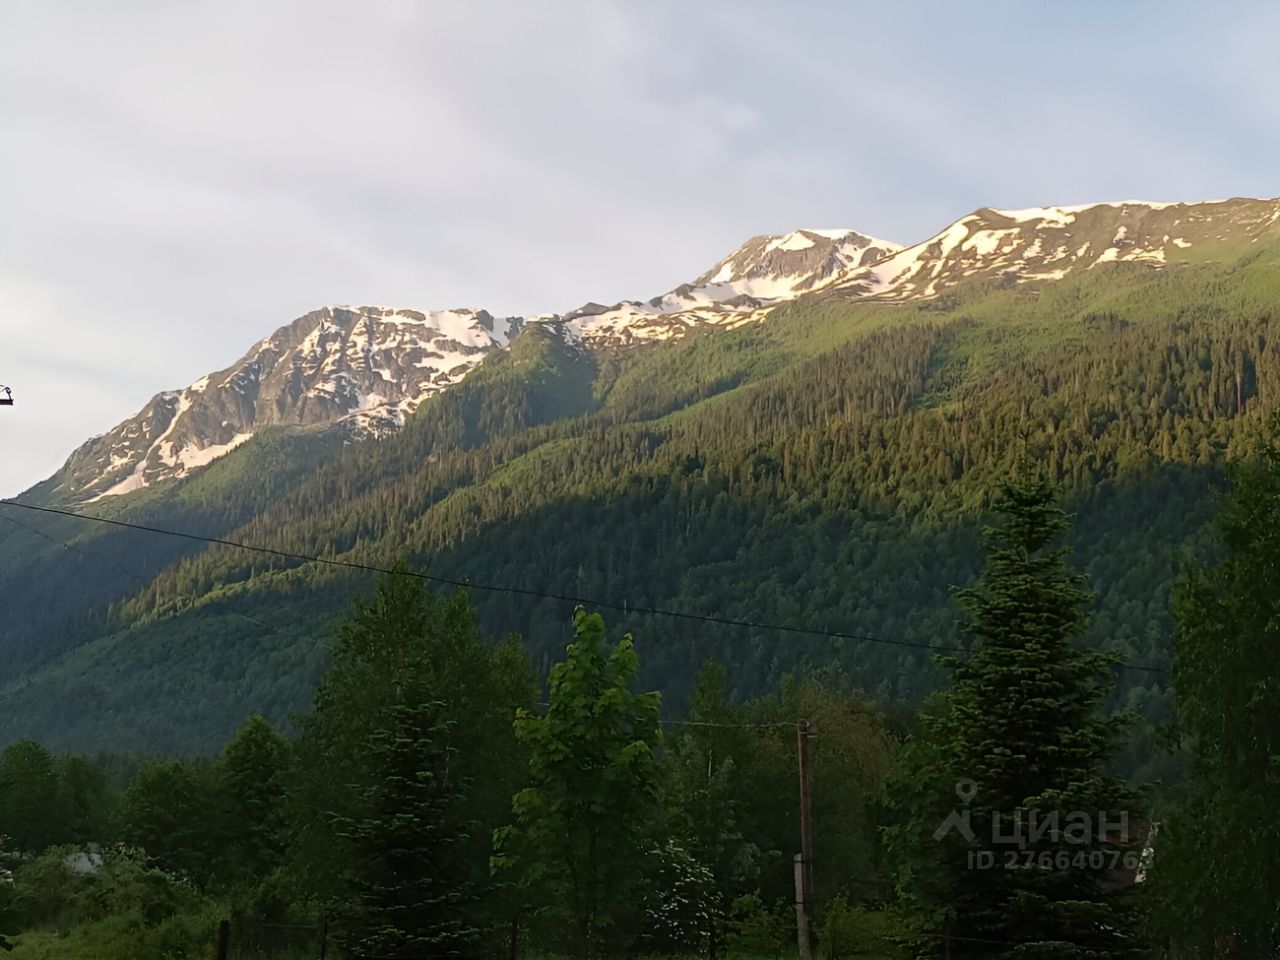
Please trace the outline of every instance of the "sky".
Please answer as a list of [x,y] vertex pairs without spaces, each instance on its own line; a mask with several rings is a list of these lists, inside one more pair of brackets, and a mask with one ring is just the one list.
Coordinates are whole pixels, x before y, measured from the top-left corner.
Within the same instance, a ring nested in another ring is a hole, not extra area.
[[381,304],[425,309],[470,306],[523,315],[656,295],[696,276],[751,236],[806,227],[851,229],[906,244],[923,239],[979,206],[1011,208],[1125,199],[1188,200],[1280,195],[1279,7],[1273,4],[912,2],[581,0],[362,0],[220,0],[216,2],[7,0],[0,4],[0,382],[13,388],[16,406],[0,409],[0,496],[12,496],[55,471],[75,446],[133,414],[153,395],[227,366],[273,329],[322,304]]

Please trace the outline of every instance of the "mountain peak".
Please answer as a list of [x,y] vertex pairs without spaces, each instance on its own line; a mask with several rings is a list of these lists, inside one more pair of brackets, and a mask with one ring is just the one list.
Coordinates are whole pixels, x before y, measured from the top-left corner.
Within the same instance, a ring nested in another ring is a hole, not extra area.
[[337,425],[351,437],[375,436],[398,428],[423,400],[457,382],[489,352],[506,347],[525,322],[520,318],[500,318],[478,308],[424,311],[392,307],[335,305],[314,309],[255,344],[240,360],[226,369],[201,377],[184,389],[159,392],[138,414],[76,449],[59,473],[59,491],[88,501],[131,492],[165,479],[182,477],[233,450],[264,427]]
[[694,281],[694,286],[709,287],[720,285],[728,286],[735,295],[746,295],[758,300],[778,300],[820,288],[832,281],[839,272],[874,262],[901,249],[901,245],[872,238],[851,229],[799,229],[786,234],[757,236],[749,240]]
[[1265,234],[1280,234],[1280,200],[1233,199],[1200,203],[1127,201],[1009,210],[984,207],[956,221],[935,236],[852,273],[837,285],[844,296],[890,300],[928,299],[966,279],[988,277],[1008,284],[1060,280],[1074,269],[1090,269],[1111,262],[1140,262],[1159,267],[1190,258],[1189,248],[1225,245],[1237,247],[1255,243]]
[[696,279],[646,301],[623,301],[608,308],[592,302],[565,316],[572,334],[591,342],[628,342],[669,339],[682,335],[688,328],[699,325],[736,326],[756,319],[781,302],[834,285],[854,270],[902,249],[900,245],[876,239],[850,229],[799,229],[785,234],[757,236],[747,241]]

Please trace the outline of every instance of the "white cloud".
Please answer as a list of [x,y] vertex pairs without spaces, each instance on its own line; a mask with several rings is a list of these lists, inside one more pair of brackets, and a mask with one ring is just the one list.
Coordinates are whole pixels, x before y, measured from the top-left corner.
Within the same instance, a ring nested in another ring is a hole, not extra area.
[[379,302],[424,307],[483,306],[498,312],[537,312],[657,293],[697,274],[747,236],[805,225],[846,226],[909,243],[980,204],[1013,207],[1139,195],[1172,198],[1270,192],[1279,70],[1265,51],[1276,17],[1265,7],[1234,7],[1231,19],[1154,4],[1077,5],[1062,14],[1014,2],[972,7],[731,2],[637,4],[599,0],[447,4],[229,0],[219,3],[12,1],[0,10],[0,381],[14,385],[20,405],[0,415],[0,493],[12,493],[51,471],[76,444],[139,408],[153,394],[230,363],[252,342],[306,310],[327,302]]

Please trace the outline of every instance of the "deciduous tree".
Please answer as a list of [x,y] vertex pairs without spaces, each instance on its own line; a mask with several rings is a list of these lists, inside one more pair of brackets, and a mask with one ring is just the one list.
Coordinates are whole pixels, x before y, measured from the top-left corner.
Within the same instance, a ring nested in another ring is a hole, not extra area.
[[575,953],[589,957],[600,951],[610,930],[630,905],[644,872],[644,859],[651,851],[647,829],[654,812],[658,780],[654,750],[660,741],[658,693],[636,693],[631,689],[639,664],[630,634],[611,647],[606,640],[604,619],[579,608],[575,615],[575,639],[568,645],[566,659],[550,672],[549,703],[545,713],[521,712],[515,724],[517,736],[529,753],[529,785],[513,797],[514,824],[497,832],[497,867],[510,871],[530,904],[543,918],[567,923]]

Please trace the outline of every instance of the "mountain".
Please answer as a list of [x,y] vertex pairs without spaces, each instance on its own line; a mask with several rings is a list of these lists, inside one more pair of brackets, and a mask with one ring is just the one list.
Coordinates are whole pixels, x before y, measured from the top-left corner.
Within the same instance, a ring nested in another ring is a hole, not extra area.
[[695,327],[707,325],[729,328],[761,319],[775,306],[837,284],[857,268],[872,264],[902,248],[896,244],[871,238],[850,230],[820,230],[804,229],[777,236],[754,237],[692,282],[646,301],[627,301],[608,307],[592,303],[562,317],[573,334],[595,346],[625,344],[678,337]]
[[[1203,546],[1225,459],[1251,449],[1280,405],[1280,201],[1235,200],[1206,204],[1103,204],[1024,211],[978,210],[918,245],[900,248],[850,232],[805,230],[751,241],[693,281],[656,298],[520,320],[341,307],[310,314],[254,347],[240,363],[154,404],[139,419],[81,448],[58,475],[23,496],[31,504],[63,503],[98,517],[247,543],[350,565],[337,567],[0,506],[0,659],[0,731],[76,747],[199,750],[220,740],[251,711],[284,723],[306,700],[324,661],[330,622],[371,581],[358,567],[406,559],[435,576],[469,582],[487,628],[520,633],[541,670],[560,654],[573,596],[607,603],[610,626],[634,631],[647,680],[678,703],[702,658],[719,657],[738,696],[760,692],[791,670],[838,663],[877,698],[916,700],[936,683],[928,647],[958,641],[949,586],[970,580],[980,560],[976,535],[994,487],[1028,459],[1060,481],[1080,518],[1073,550],[1099,594],[1089,641],[1147,669],[1167,664],[1168,587],[1183,554]],[[1119,702],[1157,720],[1169,709],[1159,673],[1123,673]],[[791,628],[799,633],[675,620],[640,612],[653,607]],[[103,497],[140,468],[145,486]],[[805,628],[871,638],[838,641]]]
[[1258,242],[1274,235],[1280,216],[1280,202],[1239,199],[1214,203],[1174,204],[1135,201],[1006,211],[984,208],[959,220],[927,240],[869,264],[839,282],[839,289],[847,295],[895,300],[929,298],[966,279],[979,277],[1011,284],[1062,279],[1071,271],[1113,262],[1140,263],[1155,267],[1214,255],[1225,245]]
[[565,315],[496,318],[483,309],[417,310],[364,306],[329,306],[307,313],[256,344],[232,367],[206,375],[184,389],[157,394],[139,413],[78,448],[45,488],[55,500],[89,502],[130,493],[163,480],[181,478],[231,452],[264,427],[332,427],[343,440],[376,437],[398,429],[424,399],[461,380],[489,352],[506,347],[528,322],[552,325],[593,346],[670,338],[703,324],[728,326],[760,318],[777,303],[834,284],[852,268],[874,261],[900,247],[849,231],[805,230],[776,237],[755,237],[698,279],[645,302],[629,301],[610,308],[592,304]]
[[345,441],[380,436],[399,428],[424,399],[461,380],[488,352],[504,348],[529,322],[550,325],[595,350],[618,348],[681,337],[701,327],[729,328],[760,321],[781,304],[828,290],[846,298],[897,301],[931,299],[970,278],[1015,285],[1060,280],[1072,271],[1114,262],[1160,267],[1210,256],[1223,244],[1253,244],[1275,233],[1280,214],[1277,201],[1234,200],[1208,204],[1126,202],[1007,211],[983,208],[910,248],[848,230],[805,230],[753,238],[694,280],[645,301],[625,301],[609,306],[591,303],[560,315],[496,318],[482,309],[420,311],[382,307],[326,307],[306,314],[258,343],[230,368],[203,377],[183,390],[160,392],[135,416],[81,446],[45,487],[59,501],[88,502],[132,492],[162,480],[183,477],[230,452],[265,426],[330,427]]
[[138,414],[76,449],[49,487],[58,499],[93,501],[132,492],[162,480],[180,478],[229,453],[265,426],[337,426],[347,438],[377,436],[398,428],[424,399],[457,382],[489,352],[506,346],[524,323],[520,318],[496,318],[482,310],[419,311],[363,306],[324,308],[308,313],[257,343],[233,366],[200,378],[185,389],[158,393]]

